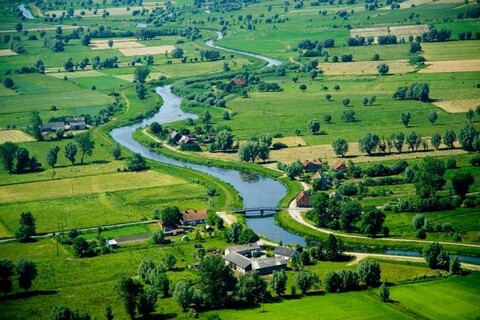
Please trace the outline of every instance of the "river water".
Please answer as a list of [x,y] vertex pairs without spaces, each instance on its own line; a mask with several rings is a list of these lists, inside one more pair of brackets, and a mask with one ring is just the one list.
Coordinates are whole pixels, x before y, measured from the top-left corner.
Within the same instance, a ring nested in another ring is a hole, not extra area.
[[[112,138],[122,145],[134,152],[153,160],[178,166],[185,167],[212,175],[233,186],[243,199],[244,207],[275,207],[286,194],[286,188],[278,182],[267,177],[254,173],[189,163],[169,158],[151,151],[133,139],[132,134],[139,128],[145,127],[154,122],[162,124],[171,123],[189,118],[198,119],[197,115],[183,112],[180,108],[181,98],[171,92],[171,86],[157,87],[156,91],[162,98],[164,103],[158,112],[151,119],[146,119],[139,123],[124,127],[115,129],[111,131]],[[304,238],[288,232],[275,224],[273,216],[261,218],[251,218],[247,217],[246,222],[249,227],[262,237],[277,242],[305,245]],[[261,59],[267,62],[269,66],[278,66],[281,62],[277,60],[261,56],[224,48],[217,45],[210,40],[205,43],[212,47]],[[394,255],[419,256],[417,251],[388,250],[386,254]],[[480,257],[458,256],[461,261],[477,264],[480,264]],[[221,33],[217,32],[218,38],[222,38]]]
[[[183,112],[180,108],[181,98],[173,94],[170,90],[170,86],[159,87],[155,90],[162,98],[164,102],[159,112],[151,118],[136,124],[112,130],[111,135],[117,142],[134,152],[138,153],[147,158],[166,163],[189,168],[209,174],[232,185],[239,193],[242,198],[245,207],[275,207],[286,193],[285,187],[277,181],[258,174],[234,170],[189,163],[169,158],[151,151],[147,148],[136,141],[132,137],[133,132],[139,128],[144,127],[154,122],[162,124],[170,123],[189,118],[196,119],[197,115]],[[267,217],[262,219],[247,219],[247,225],[260,235],[273,241],[287,243],[304,244],[304,238],[290,233],[281,228],[274,223],[274,217]]]

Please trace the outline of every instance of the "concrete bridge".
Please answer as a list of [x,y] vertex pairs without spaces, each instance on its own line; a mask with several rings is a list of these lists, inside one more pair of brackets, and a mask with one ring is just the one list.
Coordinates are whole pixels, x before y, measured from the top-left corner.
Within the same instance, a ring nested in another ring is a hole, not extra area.
[[265,212],[278,212],[284,210],[285,208],[276,207],[260,206],[259,207],[255,207],[247,208],[235,209],[231,211],[234,213],[246,214],[248,212],[255,212],[259,211],[261,216],[263,216]]

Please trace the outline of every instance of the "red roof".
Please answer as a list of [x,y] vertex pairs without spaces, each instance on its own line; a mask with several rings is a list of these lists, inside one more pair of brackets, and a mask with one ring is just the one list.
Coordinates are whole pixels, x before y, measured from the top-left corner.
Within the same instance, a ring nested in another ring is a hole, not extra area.
[[344,161],[338,160],[333,166],[334,170],[346,170],[346,166]]
[[320,172],[317,171],[316,173],[312,175],[311,180],[312,181],[316,179],[317,179],[321,178]]
[[296,199],[297,205],[299,207],[306,207],[310,206],[311,199],[311,195],[307,192],[305,191],[301,191],[297,196],[295,199]]
[[188,210],[183,213],[183,220],[184,222],[188,222],[200,220],[206,220],[207,216],[207,211],[206,209],[202,209],[200,210]]
[[316,160],[304,160],[302,163],[303,167],[304,167],[311,164],[318,166],[320,166],[323,164],[320,161]]
[[231,81],[238,86],[244,86],[246,85],[246,81],[242,78],[239,77],[235,78]]

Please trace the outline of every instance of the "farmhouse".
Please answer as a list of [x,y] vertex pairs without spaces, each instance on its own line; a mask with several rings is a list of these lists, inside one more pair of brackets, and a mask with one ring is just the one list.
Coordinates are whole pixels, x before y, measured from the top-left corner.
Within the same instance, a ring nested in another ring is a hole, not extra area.
[[286,269],[286,260],[282,257],[264,257],[253,259],[248,258],[242,255],[235,252],[231,252],[224,256],[225,264],[231,267],[233,270],[241,273],[245,273],[251,271],[256,271],[262,275],[273,273],[274,271]]
[[176,131],[172,131],[169,135],[169,139],[173,142],[171,143],[178,143],[181,138],[180,133],[179,135]]
[[258,272],[259,274],[264,275],[273,273],[274,271],[285,270],[286,268],[286,260],[282,257],[264,257],[256,259],[252,259],[252,269]]
[[310,207],[311,203],[311,196],[308,192],[304,191],[301,191],[297,196],[295,199],[297,204],[297,207]]
[[320,180],[320,189],[322,190],[326,190],[330,188],[331,187],[331,183],[329,179],[328,179],[323,175],[319,172],[317,172],[313,175],[312,176],[310,180],[312,181],[312,182],[316,180]]
[[44,124],[42,128],[42,131],[49,132],[54,132],[60,129],[65,129],[65,125],[64,122],[51,122]]
[[187,135],[183,135],[180,139],[178,143],[180,144],[184,143],[182,144],[188,144],[193,142],[193,140]]
[[338,160],[338,161],[334,163],[333,168],[335,171],[339,171],[346,172],[347,170],[346,165],[344,161]]
[[235,252],[231,252],[224,256],[225,264],[230,266],[232,269],[241,273],[244,273],[252,270],[252,260],[242,255]]
[[227,255],[232,252],[235,252],[243,256],[250,257],[260,256],[260,248],[258,244],[256,243],[248,243],[250,244],[239,245],[228,247],[225,251],[225,255]]
[[306,172],[314,172],[320,170],[322,167],[322,163],[317,160],[304,160],[302,163],[303,171]]
[[288,261],[293,257],[295,256],[298,258],[300,258],[300,254],[297,250],[286,247],[281,246],[277,246],[274,251],[275,258],[276,257],[281,257]]
[[205,223],[206,221],[207,215],[207,211],[206,209],[202,209],[200,210],[188,210],[184,212],[183,213],[183,225],[193,225],[193,226],[198,224]]

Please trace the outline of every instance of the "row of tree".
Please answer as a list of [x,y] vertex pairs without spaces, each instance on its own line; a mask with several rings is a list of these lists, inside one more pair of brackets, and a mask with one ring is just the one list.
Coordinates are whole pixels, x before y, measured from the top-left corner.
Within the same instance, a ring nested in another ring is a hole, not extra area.
[[32,282],[36,277],[38,272],[37,267],[35,262],[29,259],[23,258],[25,259],[20,259],[15,265],[10,259],[0,259],[0,291],[6,295],[13,291],[13,284],[11,278],[12,276],[16,275],[18,280],[19,287],[23,289],[27,292],[32,286]]

